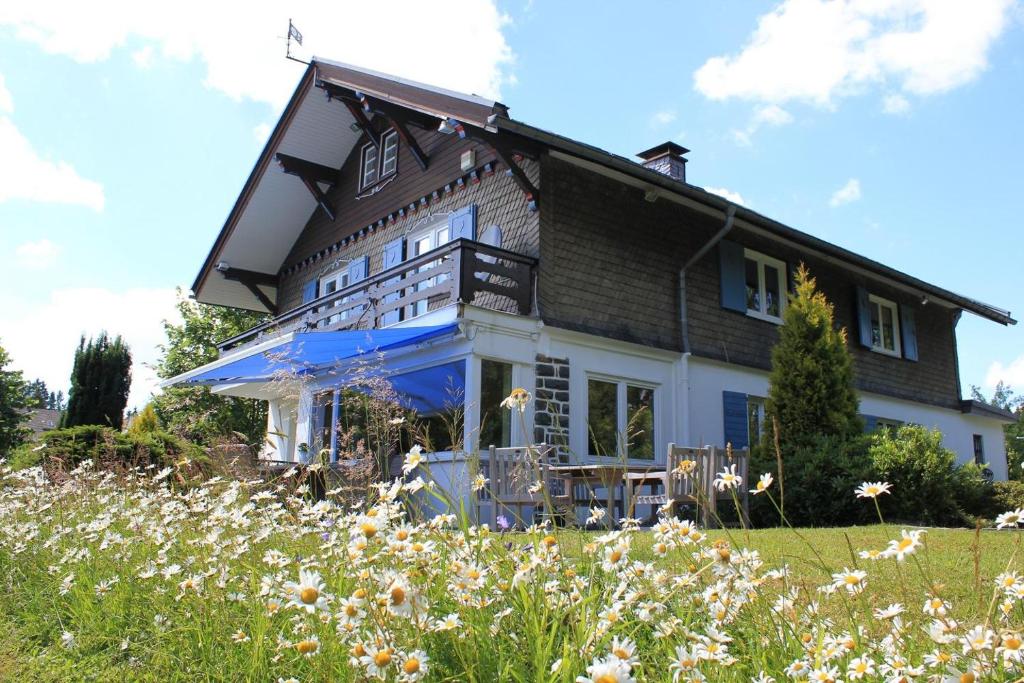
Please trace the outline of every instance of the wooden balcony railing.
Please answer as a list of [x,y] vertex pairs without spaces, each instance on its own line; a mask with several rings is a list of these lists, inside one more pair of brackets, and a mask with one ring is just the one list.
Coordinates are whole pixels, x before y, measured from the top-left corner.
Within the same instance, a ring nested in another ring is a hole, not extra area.
[[291,331],[365,329],[385,327],[455,302],[472,303],[478,292],[485,292],[514,303],[522,316],[530,313],[532,282],[536,259],[503,249],[464,239],[458,239],[371,276],[362,281],[318,298],[284,313],[270,321],[222,342],[218,346],[221,352],[257,342],[269,336]]

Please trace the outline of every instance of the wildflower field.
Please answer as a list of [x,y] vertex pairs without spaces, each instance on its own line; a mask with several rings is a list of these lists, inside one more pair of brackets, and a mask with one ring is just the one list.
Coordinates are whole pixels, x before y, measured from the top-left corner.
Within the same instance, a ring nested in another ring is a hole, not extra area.
[[[112,474],[86,462],[60,480],[49,480],[41,468],[0,469],[0,624],[0,677],[38,680],[467,681],[545,681],[601,683],[649,681],[1013,681],[1021,677],[1024,578],[1018,572],[1018,532],[908,529],[883,523],[854,529],[704,531],[685,519],[664,517],[648,531],[627,520],[613,531],[537,527],[505,534],[473,526],[462,516],[419,518],[407,495],[425,484],[411,475],[377,488],[357,507],[310,499],[304,486],[213,478],[187,488],[175,482],[174,470]],[[858,493],[870,507],[884,491],[885,485],[865,485]],[[1015,527],[1024,510],[1001,516],[1000,527]],[[753,490],[771,496],[770,477]]]

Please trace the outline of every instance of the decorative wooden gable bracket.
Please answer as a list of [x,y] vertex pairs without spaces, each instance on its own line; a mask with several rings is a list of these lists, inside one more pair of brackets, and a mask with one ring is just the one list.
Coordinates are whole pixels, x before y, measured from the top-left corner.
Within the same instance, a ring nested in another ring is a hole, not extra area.
[[330,219],[334,222],[336,216],[333,206],[318,184],[323,183],[332,186],[337,183],[338,170],[333,168],[278,152],[275,158],[285,173],[298,176]]
[[276,308],[274,302],[259,289],[259,285],[271,286],[276,288],[278,283],[277,277],[269,274],[249,270],[218,265],[218,270],[226,280],[238,282],[244,286],[266,307],[269,312],[274,312]]
[[[380,142],[373,130],[370,122],[365,112],[362,108],[352,101],[343,99],[343,102],[353,117],[356,124],[373,145],[379,149]],[[329,92],[327,97],[332,98]]]
[[402,141],[410,151],[422,170],[428,170],[429,158],[409,131],[408,124],[413,123],[425,128],[429,127],[429,120],[425,121],[423,117],[416,117],[402,108],[357,91],[350,91],[328,83],[321,84],[327,93],[329,99],[339,99],[346,105],[359,127],[374,144],[379,146],[379,141],[371,126],[367,114],[375,113],[384,117],[396,131]]
[[482,140],[494,150],[499,159],[506,167],[506,174],[512,177],[523,192],[527,201],[529,210],[536,211],[539,205],[539,192],[527,175],[520,164],[524,157],[519,154],[514,153],[504,145],[491,139]]

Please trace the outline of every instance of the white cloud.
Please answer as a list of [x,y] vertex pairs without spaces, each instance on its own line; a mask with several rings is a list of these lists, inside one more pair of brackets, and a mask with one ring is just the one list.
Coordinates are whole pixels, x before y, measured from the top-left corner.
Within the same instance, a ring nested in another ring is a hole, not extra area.
[[41,157],[28,140],[23,136],[10,119],[0,116],[0,180],[0,203],[12,199],[22,199],[41,202],[81,205],[99,211],[103,209],[105,201],[103,188],[100,183],[81,178],[71,165],[64,161],[53,161]]
[[54,390],[61,389],[67,393],[75,348],[83,332],[88,337],[105,329],[111,335],[122,335],[131,349],[133,357],[133,377],[128,406],[141,407],[158,386],[159,380],[150,366],[158,359],[157,345],[165,341],[161,321],[167,319],[177,322],[176,293],[173,289],[132,289],[116,292],[98,288],[55,289],[43,305],[31,306],[12,296],[7,300],[0,299],[0,329],[5,330],[0,341],[11,356],[14,368],[23,370],[28,379],[41,378]]
[[1007,365],[1003,365],[1000,361],[996,361],[991,364],[986,374],[985,385],[993,390],[1000,380],[1010,386],[1019,392],[1024,391],[1024,355],[1021,355]]
[[389,3],[384,15],[396,19],[382,22],[381,6],[377,3],[323,2],[300,0],[287,6],[265,1],[246,4],[185,0],[175,3],[105,2],[103,8],[76,0],[42,0],[35,2],[0,3],[0,24],[13,27],[18,38],[33,42],[49,53],[64,55],[83,63],[106,60],[114,50],[144,44],[160,50],[161,58],[185,61],[199,58],[206,66],[206,85],[237,99],[247,98],[281,108],[295,87],[301,66],[284,58],[287,18],[293,17],[305,40],[301,48],[292,43],[293,52],[306,59],[314,54],[463,91],[499,98],[502,83],[507,82],[513,54],[501,31],[509,19],[498,10],[493,0],[463,0],[456,8],[418,0],[399,0]]
[[657,127],[666,125],[672,123],[677,119],[677,115],[675,111],[667,110],[660,110],[651,115],[649,122],[651,127]]
[[132,58],[137,67],[141,69],[148,69],[152,64],[154,54],[153,45],[147,45],[142,48],[132,53]]
[[753,135],[764,126],[770,126],[775,127],[790,124],[793,120],[793,116],[780,106],[773,104],[757,106],[746,127],[741,130],[737,129],[732,131],[735,141],[739,144],[745,146],[751,145]]
[[267,123],[260,123],[253,128],[253,133],[256,140],[261,144],[266,143],[267,140],[272,130],[272,126]]
[[1012,0],[786,0],[758,20],[758,26],[738,54],[709,58],[694,74],[695,89],[714,101],[734,98],[773,103],[800,101],[826,107],[834,106],[837,99],[859,93],[874,84],[895,83],[905,94],[926,95],[944,92],[974,80],[987,66],[987,51],[1007,26]]
[[856,201],[862,197],[859,179],[851,178],[847,183],[833,193],[829,201],[830,207],[836,207]]
[[32,242],[28,242],[18,245],[15,249],[16,263],[22,267],[30,269],[40,270],[49,268],[55,263],[59,254],[59,247],[47,238]]
[[903,95],[897,94],[889,94],[883,100],[883,113],[898,115],[905,114],[910,111],[910,102]]
[[6,87],[4,76],[0,72],[0,113],[13,113],[13,100],[9,91]]
[[742,196],[737,192],[731,191],[725,188],[709,187],[705,187],[704,189],[709,192],[720,196],[736,204],[742,205],[746,205],[746,203]]

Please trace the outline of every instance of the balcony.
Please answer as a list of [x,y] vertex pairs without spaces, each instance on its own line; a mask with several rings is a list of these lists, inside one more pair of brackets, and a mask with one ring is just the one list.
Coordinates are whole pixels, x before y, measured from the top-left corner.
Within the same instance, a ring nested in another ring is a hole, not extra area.
[[530,313],[533,275],[537,262],[535,258],[465,239],[457,239],[429,252],[419,255],[343,289],[337,290],[279,315],[275,319],[222,342],[218,346],[221,353],[241,348],[287,332],[320,330],[371,329],[386,327],[454,303],[471,304],[480,295],[478,305],[501,310],[514,310],[523,316]]

